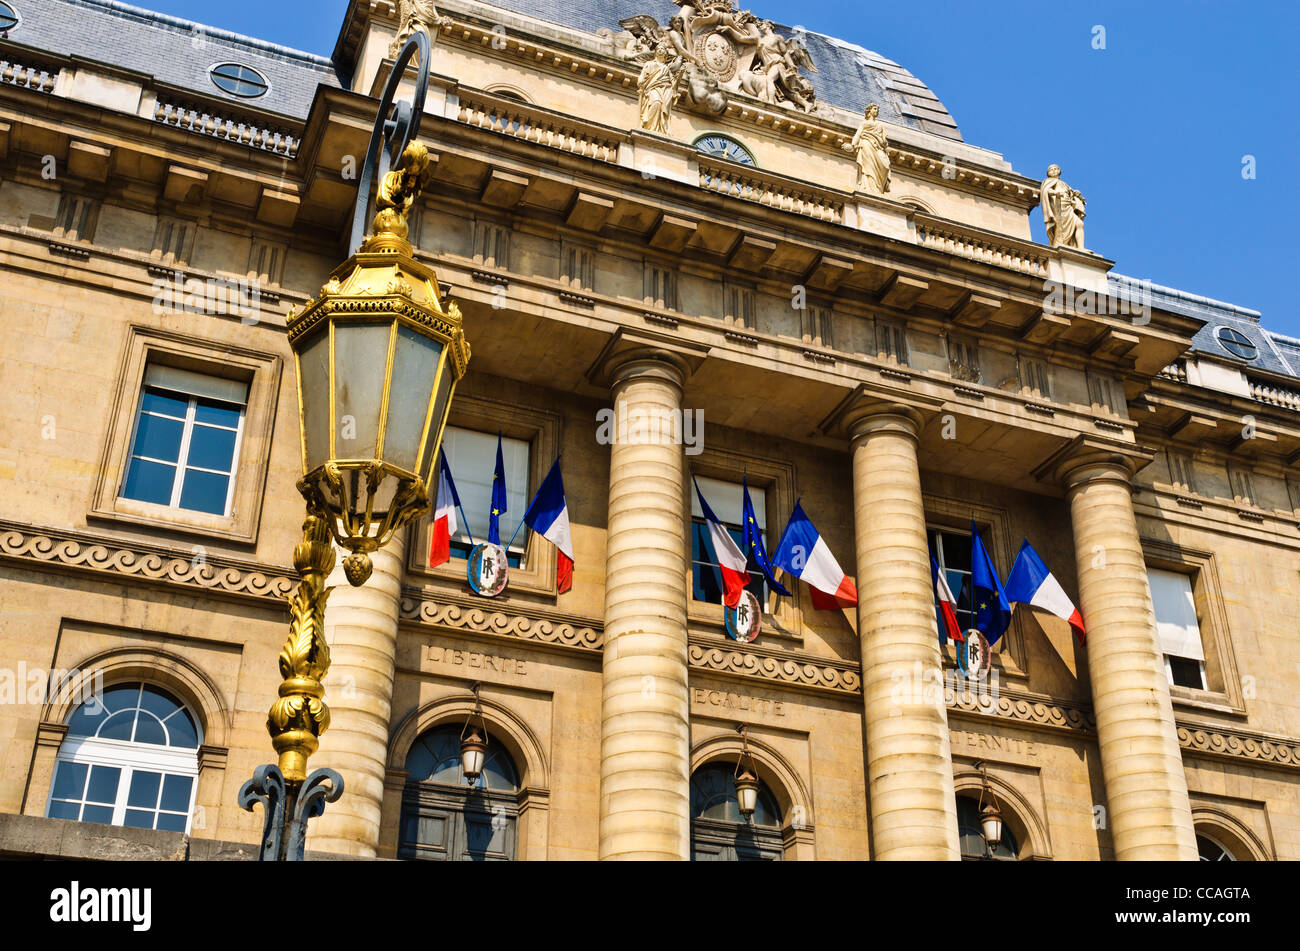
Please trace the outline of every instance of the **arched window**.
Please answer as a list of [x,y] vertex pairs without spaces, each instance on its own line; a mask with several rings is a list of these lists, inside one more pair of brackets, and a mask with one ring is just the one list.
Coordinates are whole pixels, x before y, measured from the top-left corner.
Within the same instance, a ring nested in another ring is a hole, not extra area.
[[461,767],[460,746],[461,724],[433,728],[416,739],[404,763],[409,775],[403,796],[398,857],[425,860],[501,861],[515,859],[515,835],[518,813],[519,774],[509,754],[490,733],[487,738],[488,744],[483,770],[472,788],[467,786]]
[[157,687],[137,682],[113,685],[78,708],[68,722],[68,732],[58,752],[46,817],[187,833],[198,774],[198,749],[201,739],[196,720],[180,701]]
[[690,792],[692,847],[692,859],[699,861],[773,861],[783,859],[782,817],[778,805],[770,790],[761,781],[755,812],[747,821],[738,808],[733,777],[735,763],[718,761],[702,765],[691,777]]
[[962,861],[981,860],[1017,860],[1019,852],[1019,845],[1007,822],[1003,822],[1001,842],[991,851],[982,832],[979,799],[959,794],[957,798],[957,814]]
[[257,98],[265,94],[269,88],[269,83],[261,73],[251,67],[237,63],[223,63],[211,67],[210,74],[213,83],[225,92],[241,98]]
[[1198,831],[1196,835],[1196,841],[1200,860],[1208,862],[1227,861],[1236,861],[1236,857],[1228,849],[1213,838],[1206,834]]

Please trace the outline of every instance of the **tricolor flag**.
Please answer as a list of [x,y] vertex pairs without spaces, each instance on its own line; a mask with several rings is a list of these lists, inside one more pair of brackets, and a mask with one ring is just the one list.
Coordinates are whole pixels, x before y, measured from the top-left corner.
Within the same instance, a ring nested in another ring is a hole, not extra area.
[[936,596],[943,622],[939,629],[940,644],[946,644],[949,638],[957,642],[963,642],[965,638],[955,612],[957,602],[944,575],[933,556],[931,556],[932,576]]
[[507,511],[507,498],[503,457],[501,433],[499,431],[495,466],[493,479],[488,541],[495,545],[501,545],[499,526],[499,516]]
[[746,477],[743,482],[743,502],[744,548],[746,553],[752,551],[756,562],[766,579],[769,586],[780,595],[789,596],[790,592],[775,579],[771,563],[768,558],[750,494],[748,490]]
[[1011,610],[998,574],[984,545],[973,520],[971,524],[972,546],[972,610],[975,620],[974,626],[986,635],[990,648],[997,642],[1010,624]]
[[801,503],[797,502],[773,558],[774,564],[810,585],[813,606],[820,610],[835,610],[857,605],[857,592],[854,583],[847,578],[816,529],[802,510]]
[[725,527],[721,524],[704,497],[697,482],[693,479],[703,515],[707,522],[710,539],[721,574],[724,588],[723,603],[730,608],[735,608],[740,600],[742,592],[750,580],[747,570],[747,560]]
[[461,504],[444,453],[440,453],[440,465],[429,562],[429,567],[438,567],[450,558],[450,540],[458,530],[456,511]]
[[1068,622],[1074,629],[1081,644],[1085,641],[1086,633],[1081,615],[1058,582],[1026,539],[1022,545],[1007,581],[1006,594],[1008,602],[1028,604],[1032,607],[1040,608]]
[[557,565],[556,572],[558,593],[563,593],[571,589],[574,565],[569,518],[560,467],[559,456],[524,514],[524,522],[534,531],[540,534],[557,548]]

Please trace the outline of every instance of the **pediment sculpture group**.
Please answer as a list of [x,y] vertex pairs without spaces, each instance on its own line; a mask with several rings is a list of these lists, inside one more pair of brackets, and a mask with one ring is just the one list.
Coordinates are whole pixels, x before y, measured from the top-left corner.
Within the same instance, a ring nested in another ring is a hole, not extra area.
[[[740,93],[770,104],[812,114],[818,105],[813,84],[803,72],[818,72],[805,45],[797,34],[786,36],[777,32],[774,24],[736,6],[735,0],[672,0],[681,10],[662,28],[654,17],[643,13],[619,22],[628,33],[622,44],[622,57],[642,65],[638,80],[640,129],[666,136],[671,111],[684,94],[698,108],[715,115],[725,112],[731,93]],[[1050,246],[1084,250],[1085,198],[1062,179],[1060,166],[1052,164],[1040,188],[1040,205]],[[886,126],[879,118],[878,104],[869,104],[853,139],[842,147],[856,157],[858,192],[881,196],[890,191],[890,164]],[[451,21],[439,14],[431,0],[397,0],[399,28],[389,53],[393,57],[413,32],[422,28],[435,40],[440,27]]]

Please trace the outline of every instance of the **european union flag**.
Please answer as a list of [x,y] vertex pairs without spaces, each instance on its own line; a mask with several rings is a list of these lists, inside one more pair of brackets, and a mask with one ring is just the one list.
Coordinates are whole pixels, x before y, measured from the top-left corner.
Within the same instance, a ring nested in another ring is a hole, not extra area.
[[985,548],[973,520],[971,524],[972,548],[972,609],[975,619],[975,626],[987,637],[990,647],[994,645],[1010,624],[1011,609],[998,575]]
[[499,518],[501,514],[507,511],[507,499],[501,434],[499,431],[495,467],[492,488],[492,497],[488,541],[492,544],[500,546]]
[[790,597],[790,592],[775,580],[771,564],[768,558],[756,518],[753,503],[748,490],[746,477],[743,482],[744,549],[746,554],[752,551],[755,560],[765,577],[769,586],[781,595]]

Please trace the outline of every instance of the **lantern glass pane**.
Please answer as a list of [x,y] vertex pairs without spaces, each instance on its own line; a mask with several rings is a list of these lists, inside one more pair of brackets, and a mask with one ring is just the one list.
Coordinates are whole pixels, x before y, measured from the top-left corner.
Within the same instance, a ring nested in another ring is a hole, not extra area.
[[305,446],[306,471],[310,471],[328,461],[330,454],[330,426],[329,403],[330,393],[328,332],[318,332],[299,354],[299,388],[303,411],[303,438]]
[[420,441],[435,383],[442,344],[405,326],[399,326],[397,331],[391,392],[384,438],[384,461],[415,474],[420,448]]
[[455,370],[450,354],[447,354],[438,384],[438,389],[431,419],[430,433],[422,455],[419,474],[431,487],[433,483],[432,469],[436,462],[437,454],[455,380]]
[[335,326],[334,361],[336,447],[336,459],[375,459],[391,328],[391,324],[342,323]]

